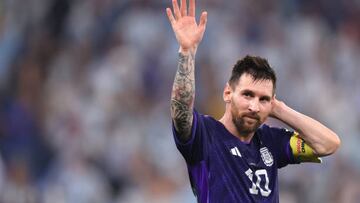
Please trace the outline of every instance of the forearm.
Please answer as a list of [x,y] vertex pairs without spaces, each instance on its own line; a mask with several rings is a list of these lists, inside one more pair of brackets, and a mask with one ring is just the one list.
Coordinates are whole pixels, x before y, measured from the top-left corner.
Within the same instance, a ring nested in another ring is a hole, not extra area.
[[325,156],[334,153],[340,144],[340,140],[338,136],[331,130],[319,122],[305,115],[300,113],[289,107],[283,102],[279,102],[274,108],[274,117],[282,121],[291,127],[298,132],[300,137],[304,139],[307,144],[313,149],[315,154],[319,156]]
[[189,139],[191,132],[193,117],[193,110],[195,94],[195,76],[194,72],[195,64],[195,52],[191,52],[185,51],[180,50],[179,54],[179,58],[178,67],[175,77],[172,90],[171,99],[171,116],[174,123],[175,128],[182,141],[185,141]]

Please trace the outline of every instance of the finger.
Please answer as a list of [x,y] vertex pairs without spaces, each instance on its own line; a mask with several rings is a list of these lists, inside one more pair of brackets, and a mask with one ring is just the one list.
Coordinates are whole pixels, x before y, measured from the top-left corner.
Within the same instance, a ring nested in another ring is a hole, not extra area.
[[177,19],[181,18],[181,14],[179,8],[177,0],[172,0],[173,8],[175,16],[176,20]]
[[170,8],[166,8],[166,12],[169,20],[172,26],[176,21],[175,19]]
[[191,16],[195,17],[195,0],[190,0],[189,5],[189,16]]
[[206,27],[207,19],[207,12],[205,11],[203,12],[202,13],[200,18],[200,22],[199,27],[201,28],[205,28]]
[[187,14],[187,6],[186,1],[188,0],[181,0],[181,4],[180,8],[181,14],[182,16],[186,16]]

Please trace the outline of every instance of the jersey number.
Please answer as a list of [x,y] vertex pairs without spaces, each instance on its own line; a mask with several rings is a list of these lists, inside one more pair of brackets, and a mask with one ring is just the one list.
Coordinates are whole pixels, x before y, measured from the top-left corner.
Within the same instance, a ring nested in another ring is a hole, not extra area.
[[[265,197],[269,196],[271,192],[271,191],[269,188],[269,179],[267,173],[268,172],[264,169],[256,170],[255,172],[256,180],[256,184],[253,180],[253,171],[250,169],[249,169],[244,173],[247,175],[250,180],[252,184],[252,187],[250,188],[249,189],[250,194],[258,195],[260,189],[260,194]],[[260,184],[263,176],[264,179],[265,177],[265,182],[263,188]]]

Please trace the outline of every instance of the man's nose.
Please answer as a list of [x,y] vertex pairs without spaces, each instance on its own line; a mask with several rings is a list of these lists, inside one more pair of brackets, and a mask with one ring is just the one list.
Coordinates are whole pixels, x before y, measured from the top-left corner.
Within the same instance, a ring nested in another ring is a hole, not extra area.
[[256,99],[254,99],[250,101],[249,106],[249,110],[253,112],[259,112],[259,101]]

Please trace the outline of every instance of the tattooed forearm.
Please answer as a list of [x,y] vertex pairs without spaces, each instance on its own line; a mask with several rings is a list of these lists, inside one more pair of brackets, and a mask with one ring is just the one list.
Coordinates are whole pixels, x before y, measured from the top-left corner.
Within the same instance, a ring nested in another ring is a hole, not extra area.
[[186,141],[190,136],[192,124],[193,116],[193,110],[195,94],[195,87],[194,68],[195,58],[193,54],[184,55],[180,53],[179,58],[178,68],[175,77],[172,91],[171,100],[171,115],[176,129],[179,135],[181,140]]
[[178,133],[179,137],[179,139],[183,141],[187,141],[190,136],[191,132],[192,122],[193,117],[192,112],[188,105],[182,103],[176,100],[172,99],[171,102],[171,110],[174,123],[174,125]]

